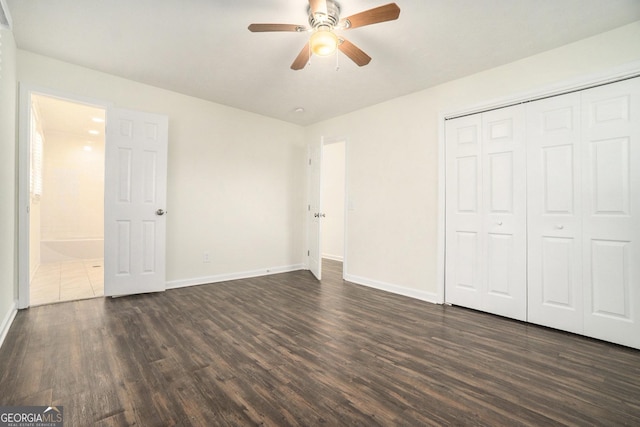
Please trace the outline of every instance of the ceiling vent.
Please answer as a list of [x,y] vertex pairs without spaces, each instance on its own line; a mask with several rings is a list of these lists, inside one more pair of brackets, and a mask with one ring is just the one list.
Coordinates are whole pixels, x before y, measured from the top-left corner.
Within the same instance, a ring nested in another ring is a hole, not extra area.
[[12,25],[11,16],[10,16],[8,7],[5,1],[6,0],[0,0],[0,28],[3,28],[11,30]]

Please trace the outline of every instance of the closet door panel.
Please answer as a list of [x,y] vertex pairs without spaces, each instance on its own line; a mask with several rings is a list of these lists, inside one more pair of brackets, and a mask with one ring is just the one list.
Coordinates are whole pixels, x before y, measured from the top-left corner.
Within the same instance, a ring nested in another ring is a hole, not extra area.
[[583,213],[584,232],[583,261],[585,320],[585,334],[621,344],[640,348],[640,77],[587,90],[582,93],[582,153],[584,158],[583,187],[584,208]]
[[476,309],[483,309],[482,297],[484,293],[481,272],[483,268],[482,258],[481,211],[482,206],[481,191],[481,151],[480,130],[481,122],[479,116],[471,116],[446,121],[446,231],[445,300],[449,303]]
[[529,103],[527,107],[527,120],[528,252],[528,321],[539,324],[578,333],[583,333],[583,305],[581,256],[582,246],[580,125],[580,93],[574,93]]
[[524,113],[522,105],[482,113],[482,186],[483,208],[482,214],[483,232],[482,240],[485,269],[482,273],[485,286],[485,311],[526,321],[526,165]]

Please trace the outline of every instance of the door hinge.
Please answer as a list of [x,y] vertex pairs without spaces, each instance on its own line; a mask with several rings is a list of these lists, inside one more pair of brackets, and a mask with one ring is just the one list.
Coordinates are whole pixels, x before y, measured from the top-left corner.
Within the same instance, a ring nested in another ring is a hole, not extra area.
[[310,211],[310,205],[308,205],[308,211]]
[[310,166],[312,163],[312,161],[310,157],[308,163]]
[[310,256],[310,250],[308,250],[307,255],[308,256]]

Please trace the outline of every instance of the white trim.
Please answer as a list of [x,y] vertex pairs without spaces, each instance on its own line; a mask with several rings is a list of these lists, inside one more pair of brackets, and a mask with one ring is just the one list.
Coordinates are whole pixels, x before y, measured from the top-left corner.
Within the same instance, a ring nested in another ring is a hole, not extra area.
[[1,347],[6,337],[16,315],[18,310],[17,309],[18,301],[15,299],[12,305],[2,321],[0,325],[0,347]]
[[338,255],[328,254],[322,254],[322,258],[331,260],[343,262],[343,257]]
[[438,303],[437,294],[430,292],[422,291],[397,285],[387,283],[371,279],[361,277],[353,275],[345,274],[344,276],[344,280],[357,284],[396,294],[424,301],[436,304]]
[[438,210],[437,275],[437,289],[436,300],[443,304],[445,300],[445,236],[446,228],[445,217],[446,213],[445,198],[446,185],[445,180],[445,166],[446,162],[445,155],[445,120],[459,116],[479,113],[485,111],[519,103],[527,102],[537,99],[560,95],[564,93],[586,89],[590,87],[611,83],[621,80],[640,76],[640,61],[635,61],[604,71],[576,77],[540,87],[529,91],[516,93],[503,97],[481,102],[467,107],[441,111],[438,115],[438,139],[439,161]]
[[438,122],[438,183],[438,200],[437,235],[437,242],[436,255],[437,259],[436,274],[436,302],[442,305],[445,301],[445,250],[446,212],[445,181],[446,177],[445,138],[445,116],[439,113]]
[[293,264],[295,265],[266,268],[242,272],[220,274],[218,275],[178,280],[170,281],[166,283],[166,289],[174,289],[208,284],[242,279],[258,277],[309,269],[303,264]]
[[32,94],[38,94],[93,106],[107,110],[111,107],[113,103],[62,92],[54,89],[40,87],[19,82],[19,102],[18,113],[19,117],[18,134],[19,141],[18,154],[18,263],[18,308],[23,309],[29,307],[29,229],[30,223],[28,209],[30,202],[30,171],[29,160],[30,128],[29,124],[30,120],[31,98]]

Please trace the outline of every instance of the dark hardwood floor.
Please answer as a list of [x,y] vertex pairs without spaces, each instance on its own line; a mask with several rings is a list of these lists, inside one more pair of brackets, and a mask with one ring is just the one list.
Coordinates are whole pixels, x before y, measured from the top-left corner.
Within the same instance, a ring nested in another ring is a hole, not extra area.
[[455,307],[435,305],[341,281],[341,263],[326,261],[322,283],[303,271],[114,299],[95,299],[37,307],[19,312],[0,352],[0,405],[63,405],[66,426],[119,425],[163,426],[178,425],[361,426],[474,425],[506,426],[525,425],[640,425],[640,351]]

